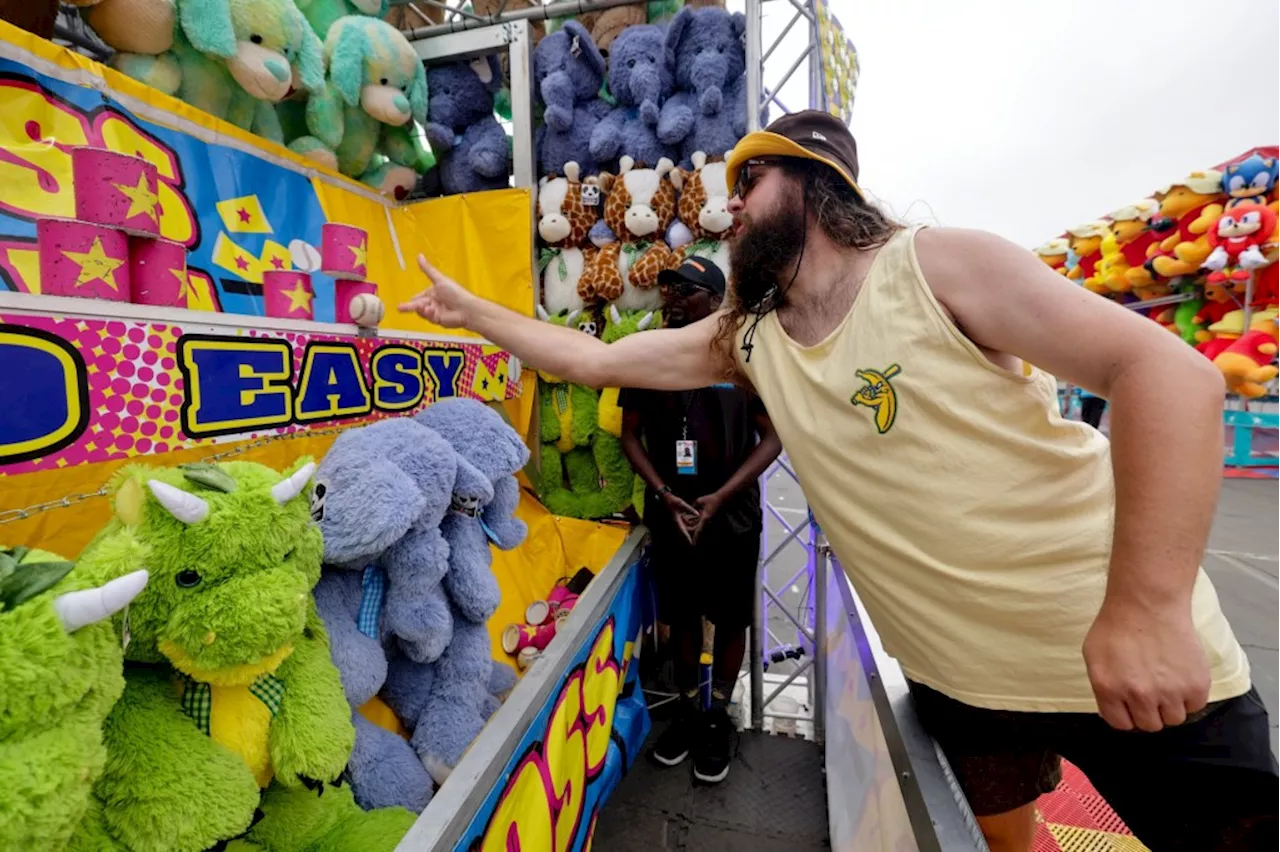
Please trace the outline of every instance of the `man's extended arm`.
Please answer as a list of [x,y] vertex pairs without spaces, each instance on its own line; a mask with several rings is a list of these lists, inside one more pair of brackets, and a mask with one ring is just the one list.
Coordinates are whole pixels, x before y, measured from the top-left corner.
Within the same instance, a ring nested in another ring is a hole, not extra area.
[[[1114,540],[1105,598],[1083,650],[1102,715],[1115,727],[1157,730],[1164,724],[1177,724],[1207,702],[1209,669],[1191,619],[1191,596],[1214,513],[1221,479],[1223,378],[1209,361],[1152,321],[1077,287],[1051,271],[1030,252],[988,234],[929,228],[917,238],[917,253],[930,288],[967,337],[986,350],[1012,355],[1106,398],[1112,403],[1111,435],[1116,494]],[[1093,338],[1086,346],[1082,329]]]
[[573,383],[596,387],[627,387],[666,390],[696,389],[723,380],[731,364],[731,355],[712,348],[718,315],[680,329],[660,329],[632,335],[609,345],[587,334],[522,315],[472,294],[419,257],[419,263],[432,285],[410,301],[399,306],[401,311],[412,311],[445,328],[469,328],[529,364]]

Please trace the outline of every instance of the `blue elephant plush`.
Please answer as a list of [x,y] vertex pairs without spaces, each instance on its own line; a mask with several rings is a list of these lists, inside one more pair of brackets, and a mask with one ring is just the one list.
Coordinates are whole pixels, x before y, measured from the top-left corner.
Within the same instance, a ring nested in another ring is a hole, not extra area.
[[460,61],[432,67],[425,73],[431,94],[424,131],[437,160],[441,188],[446,195],[508,187],[511,162],[511,143],[494,115],[494,95],[502,86],[501,66],[497,57],[492,55],[469,62]]
[[657,133],[662,107],[674,89],[674,73],[665,46],[664,30],[659,26],[645,24],[626,27],[611,44],[608,81],[610,93],[619,103],[597,125],[590,138],[590,154],[600,168],[617,173],[621,156],[630,156],[636,164],[653,167],[664,157],[675,162],[679,149],[660,140]]
[[529,451],[518,434],[496,411],[475,400],[456,397],[436,401],[413,418],[445,439],[460,459],[450,512],[441,523],[441,530],[449,545],[449,568],[443,583],[453,604],[472,623],[484,623],[500,603],[500,592],[490,567],[489,542],[507,551],[518,546],[528,532],[525,523],[514,516],[519,502],[519,487],[514,477],[528,461]]
[[544,124],[539,127],[534,141],[540,174],[563,176],[565,163],[574,162],[580,164],[584,176],[596,173],[590,151],[591,134],[611,108],[599,95],[606,69],[604,59],[585,28],[576,21],[570,20],[560,29],[542,39],[534,50],[534,91],[539,103],[544,105]]
[[454,615],[458,625],[451,643],[443,656],[435,664],[421,664],[402,659],[392,661],[384,695],[388,704],[412,732],[411,746],[436,784],[443,784],[517,679],[510,666],[492,661],[490,637],[486,625],[470,623],[459,611]]
[[325,539],[325,569],[313,595],[330,639],[331,654],[353,713],[356,741],[349,764],[354,796],[364,808],[399,805],[420,813],[432,797],[432,782],[415,751],[405,739],[368,721],[356,710],[384,690],[390,662],[410,654],[423,662],[438,658],[453,639],[453,617],[441,585],[449,560],[448,546],[438,528],[450,504],[459,461],[449,444],[432,430],[404,417],[346,431],[333,444],[317,471],[311,512]]
[[658,139],[667,144],[680,146],[680,166],[691,170],[693,153],[700,151],[712,156],[723,154],[733,148],[745,133],[747,124],[744,32],[746,16],[715,7],[697,8],[685,7],[673,19],[666,33],[666,49],[669,62],[674,69],[677,91],[664,103],[657,130]]

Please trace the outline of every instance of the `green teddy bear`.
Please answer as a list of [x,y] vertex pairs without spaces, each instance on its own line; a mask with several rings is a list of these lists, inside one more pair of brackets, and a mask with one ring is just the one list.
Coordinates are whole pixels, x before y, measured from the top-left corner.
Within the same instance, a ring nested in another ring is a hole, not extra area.
[[88,814],[97,814],[91,787],[105,765],[102,724],[124,688],[121,642],[107,619],[130,602],[148,582],[146,570],[135,571],[100,588],[92,588],[71,562],[51,553],[19,547],[0,549],[0,791],[0,849],[62,850]]
[[353,14],[331,22],[324,43],[329,80],[303,103],[291,99],[277,109],[283,133],[291,150],[371,186],[390,198],[403,199],[417,182],[417,174],[434,166],[435,159],[418,138],[416,127],[426,121],[428,90],[423,63],[401,31],[381,20]]
[[292,0],[177,0],[172,48],[157,56],[119,52],[111,63],[122,72],[205,111],[275,142],[285,142],[275,106],[297,89],[315,91],[323,89],[325,68],[323,46]]
[[411,825],[415,815],[400,808],[363,812],[342,777],[355,739],[349,709],[311,593],[319,578],[324,543],[310,515],[310,481],[316,465],[303,458],[284,475],[254,462],[231,462],[158,469],[127,467],[112,484],[114,517],[82,554],[79,565],[87,577],[108,580],[145,565],[150,571],[149,585],[117,620],[127,636],[125,690],[104,726],[109,761],[94,790],[102,805],[102,820],[87,826],[76,849],[204,850],[221,843],[227,848],[282,850],[392,850]]

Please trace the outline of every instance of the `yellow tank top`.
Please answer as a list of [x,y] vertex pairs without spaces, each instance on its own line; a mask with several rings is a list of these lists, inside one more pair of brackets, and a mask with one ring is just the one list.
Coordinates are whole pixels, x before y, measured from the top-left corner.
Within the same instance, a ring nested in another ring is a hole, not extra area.
[[[1024,711],[1097,712],[1080,647],[1103,599],[1113,528],[1115,494],[1108,440],[1088,425],[1059,416],[1055,378],[1029,366],[1019,375],[995,365],[951,322],[924,281],[914,251],[914,228],[900,232],[880,250],[849,313],[825,340],[807,348],[790,339],[772,312],[759,323],[749,363],[735,346],[740,367],[767,406],[816,518],[856,589],[888,653],[896,657],[908,677],[973,706]],[[1249,689],[1248,663],[1221,611],[1215,591],[1201,569],[1193,591],[1193,617],[1212,669],[1211,701],[1234,697]]]

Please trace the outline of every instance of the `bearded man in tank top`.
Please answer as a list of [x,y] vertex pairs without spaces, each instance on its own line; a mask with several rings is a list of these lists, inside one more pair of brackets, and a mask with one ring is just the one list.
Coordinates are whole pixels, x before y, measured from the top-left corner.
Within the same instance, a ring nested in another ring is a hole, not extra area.
[[[432,286],[402,308],[445,327],[468,327],[538,368],[582,384],[676,390],[704,387],[730,378],[760,395],[815,513],[884,642],[908,678],[918,716],[944,751],[992,850],[1029,850],[1035,830],[1035,799],[1056,786],[1062,756],[1079,766],[1138,837],[1154,850],[1276,849],[1278,780],[1265,709],[1251,682],[1248,663],[1199,564],[1212,521],[1221,477],[1223,380],[1208,361],[1154,323],[1073,285],[1023,249],[989,234],[956,229],[903,227],[862,197],[854,138],[836,118],[810,110],[783,117],[739,142],[726,164],[734,219],[731,296],[718,314],[686,327],[636,334],[612,345],[508,311],[475,296],[419,258]],[[1112,402],[1111,441],[1087,425],[1059,416],[1055,375]]]

